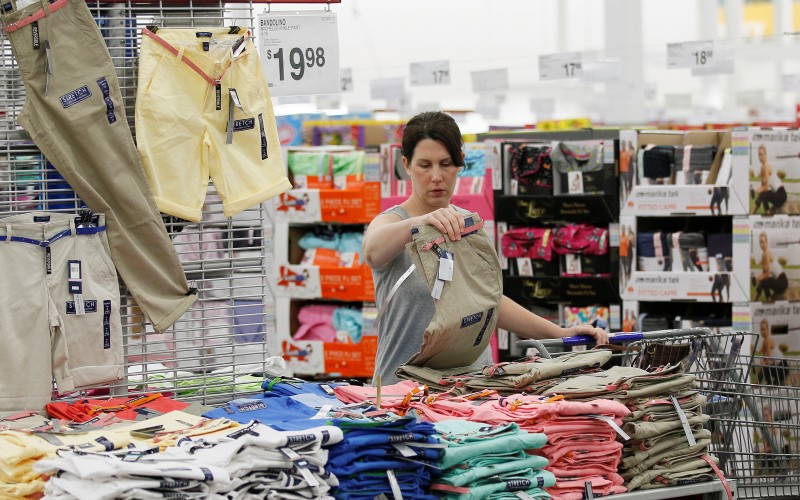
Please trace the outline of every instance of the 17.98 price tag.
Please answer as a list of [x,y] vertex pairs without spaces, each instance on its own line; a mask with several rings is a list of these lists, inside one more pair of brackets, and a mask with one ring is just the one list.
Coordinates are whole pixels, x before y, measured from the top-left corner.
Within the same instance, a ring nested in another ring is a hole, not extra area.
[[538,63],[540,80],[548,80],[578,78],[583,77],[582,54],[579,52],[565,53],[539,55]]
[[336,14],[331,12],[287,13],[274,12],[258,15],[258,35],[257,42],[263,69],[267,79],[271,97],[279,96],[338,93],[342,90],[340,76],[338,26]]

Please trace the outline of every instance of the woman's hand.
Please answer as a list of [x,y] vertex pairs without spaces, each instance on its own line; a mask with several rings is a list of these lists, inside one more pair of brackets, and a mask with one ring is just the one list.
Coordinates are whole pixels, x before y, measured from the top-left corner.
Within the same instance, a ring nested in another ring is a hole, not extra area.
[[587,335],[594,338],[596,344],[599,345],[607,344],[609,339],[609,335],[604,329],[593,326],[589,324],[580,324],[582,325],[577,325],[564,329],[566,333],[563,337],[569,337],[581,335]]
[[465,227],[465,220],[464,216],[451,206],[446,208],[441,208],[422,216],[422,223],[433,226],[443,234],[447,234],[451,241],[459,240]]

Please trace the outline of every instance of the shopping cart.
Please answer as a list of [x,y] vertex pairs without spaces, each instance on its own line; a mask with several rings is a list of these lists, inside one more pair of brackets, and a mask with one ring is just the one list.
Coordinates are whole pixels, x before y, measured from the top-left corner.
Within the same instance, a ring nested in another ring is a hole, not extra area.
[[[611,363],[645,368],[683,362],[685,372],[695,374],[697,387],[708,399],[704,412],[711,416],[707,425],[712,434],[711,453],[717,457],[726,477],[735,481],[738,499],[800,499],[800,362],[754,356],[759,338],[755,333],[715,333],[707,328],[684,329],[614,334],[610,342],[617,352]],[[570,351],[572,347],[593,344],[593,338],[582,336],[542,341],[524,340],[518,343],[519,347],[535,348],[542,357],[558,356],[558,351]]]

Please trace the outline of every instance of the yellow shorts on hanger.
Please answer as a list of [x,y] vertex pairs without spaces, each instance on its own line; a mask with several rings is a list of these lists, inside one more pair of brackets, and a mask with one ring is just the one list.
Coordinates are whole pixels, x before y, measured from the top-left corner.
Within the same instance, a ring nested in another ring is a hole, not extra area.
[[140,55],[135,119],[137,144],[145,171],[160,211],[191,221],[200,221],[209,178],[213,181],[223,203],[224,214],[230,217],[292,188],[285,173],[271,101],[256,49],[247,30],[235,28],[176,28],[144,29]]

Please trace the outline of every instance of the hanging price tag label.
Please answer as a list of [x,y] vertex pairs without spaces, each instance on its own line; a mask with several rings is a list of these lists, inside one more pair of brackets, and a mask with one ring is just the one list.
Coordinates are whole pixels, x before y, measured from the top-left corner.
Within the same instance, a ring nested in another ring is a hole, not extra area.
[[581,78],[583,74],[582,56],[580,52],[572,53],[548,54],[539,56],[539,80],[549,80],[573,78]]
[[667,69],[690,68],[696,68],[709,66],[713,66],[715,54],[714,41],[699,41],[695,42],[686,42],[667,44]]
[[344,68],[340,70],[341,92],[353,92],[353,79],[352,68]]
[[781,87],[782,91],[787,92],[795,92],[800,91],[800,74],[785,74],[781,76]]
[[258,15],[258,47],[262,64],[268,83],[271,96],[302,95],[337,93],[341,91],[341,80],[339,64],[339,43],[337,15],[331,12],[289,13],[275,13]]
[[446,60],[442,61],[418,62],[410,64],[410,78],[409,82],[410,86],[441,85],[450,85],[450,62]]
[[372,80],[370,82],[370,95],[371,99],[380,99],[395,100],[403,98],[406,96],[404,77],[393,77],[391,78],[383,78]]
[[509,84],[508,69],[504,69],[488,70],[471,72],[472,90],[477,93],[499,91],[509,89]]

